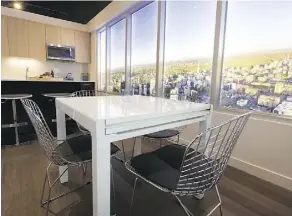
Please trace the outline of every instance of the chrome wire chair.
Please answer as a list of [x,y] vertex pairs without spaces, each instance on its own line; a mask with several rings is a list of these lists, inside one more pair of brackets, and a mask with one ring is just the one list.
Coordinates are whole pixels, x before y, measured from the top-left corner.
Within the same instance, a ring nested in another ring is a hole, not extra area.
[[126,162],[126,168],[136,176],[134,186],[130,210],[130,215],[132,208],[137,180],[141,179],[162,191],[169,193],[174,195],[180,205],[188,216],[194,215],[182,202],[179,197],[182,196],[199,196],[215,187],[219,202],[207,215],[211,215],[219,206],[221,215],[222,215],[221,202],[221,198],[218,190],[217,185],[226,167],[234,147],[251,113],[246,113],[207,130],[197,136],[188,146],[178,145],[167,145],[155,151],[137,156]]
[[[151,143],[157,143],[154,141],[159,140],[160,148],[165,145],[167,141],[178,144],[179,142],[180,135],[184,130],[187,127],[185,126],[181,126],[173,129],[168,129],[152,133],[144,135],[142,138],[145,140],[149,141]],[[132,159],[134,155],[134,151],[136,140],[136,138],[134,138],[134,144],[132,148],[132,153],[131,157]]]
[[72,97],[82,97],[97,96],[108,96],[109,94],[107,93],[95,90],[79,90],[81,91],[76,91],[71,94]]
[[[83,187],[91,182],[84,183],[84,179],[86,174],[86,166],[88,162],[91,162],[91,138],[89,135],[83,134],[75,136],[71,136],[69,139],[63,140],[57,140],[52,134],[45,120],[41,111],[38,106],[34,101],[27,99],[20,99],[32,123],[37,135],[39,143],[41,146],[47,159],[48,159],[50,163],[46,169],[45,178],[42,191],[41,200],[41,205],[43,208],[45,204],[47,204],[46,215],[48,215],[49,208],[50,202],[51,202]],[[78,167],[82,168],[83,178],[83,183],[81,186],[59,195],[51,198],[51,191],[58,181],[70,167]],[[50,168],[53,164],[57,166],[67,166],[67,168],[54,180],[51,179],[49,174]],[[47,199],[43,201],[46,184],[47,182],[49,187],[48,195]]]
[[[72,93],[71,97],[82,97],[99,96],[109,96],[109,94],[95,90],[80,90],[82,91],[77,91]],[[120,150],[114,143],[111,143],[111,150],[112,156],[117,156]],[[80,131],[80,132],[84,133],[88,133],[90,132],[83,127],[83,126],[76,122],[77,125]],[[124,145],[122,140],[122,146],[124,158],[125,162],[126,161],[125,154]]]
[[[106,93],[94,90],[79,90],[81,91],[76,91],[71,94],[71,97],[82,97],[99,96],[107,96],[108,94]],[[82,132],[88,133],[90,132],[78,123],[76,122],[77,125],[79,130]]]
[[[179,143],[179,139],[180,135],[184,130],[187,127],[185,126],[181,126],[173,129],[168,129],[152,133],[144,135],[144,138],[152,140],[153,138],[154,140],[159,139],[160,141],[160,147],[164,145],[166,141],[170,141],[174,143]],[[163,142],[164,140],[164,144]]]
[[[144,135],[142,138],[150,142],[151,143],[155,143],[156,140],[159,140],[160,148],[165,145],[167,141],[178,144],[179,142],[180,135],[184,130],[187,127],[185,126],[181,126],[173,129],[168,129],[152,133]],[[136,140],[136,138],[134,138],[134,144],[132,148],[132,153],[131,157],[132,159],[134,155],[134,151]]]

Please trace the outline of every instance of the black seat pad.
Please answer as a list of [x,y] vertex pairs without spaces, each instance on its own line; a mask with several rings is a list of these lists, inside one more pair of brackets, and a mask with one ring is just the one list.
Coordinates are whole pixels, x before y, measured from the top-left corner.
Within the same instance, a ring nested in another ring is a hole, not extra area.
[[[180,176],[180,170],[183,159],[185,153],[186,147],[184,146],[174,144],[172,145],[168,145],[161,148],[153,152],[142,154],[135,157],[130,161],[130,165],[134,168],[136,172],[150,181],[170,190],[175,190]],[[198,176],[202,175],[201,171],[207,167],[205,166],[209,166],[211,161],[207,159],[202,153],[195,152],[198,161],[193,163],[197,166],[201,164],[205,164],[196,170]],[[201,179],[200,176],[197,180]],[[208,161],[208,163],[205,162]]]
[[168,130],[164,130],[152,133],[145,135],[146,137],[153,138],[159,138],[157,139],[161,138],[159,139],[164,138],[170,138],[178,135],[179,133],[179,131],[178,130],[166,129]]
[[[67,161],[75,163],[84,161],[91,160],[92,156],[92,148],[91,135],[89,134],[85,134],[87,135],[82,135],[71,138],[62,143],[56,147],[55,151],[63,158]],[[111,142],[111,155],[112,155],[119,151],[119,148]]]

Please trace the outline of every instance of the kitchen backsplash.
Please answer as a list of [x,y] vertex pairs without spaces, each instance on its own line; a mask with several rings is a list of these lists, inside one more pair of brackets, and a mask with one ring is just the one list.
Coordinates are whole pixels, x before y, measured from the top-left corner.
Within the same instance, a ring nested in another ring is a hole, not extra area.
[[40,75],[45,72],[49,72],[52,70],[58,73],[60,77],[65,77],[69,73],[71,73],[75,81],[81,81],[81,73],[85,73],[88,72],[88,64],[76,63],[65,62],[57,61],[46,61],[44,62],[33,59],[13,57],[2,57],[1,66],[1,79],[3,80],[7,79],[24,80],[26,79],[26,68],[29,67],[28,77],[35,77]]

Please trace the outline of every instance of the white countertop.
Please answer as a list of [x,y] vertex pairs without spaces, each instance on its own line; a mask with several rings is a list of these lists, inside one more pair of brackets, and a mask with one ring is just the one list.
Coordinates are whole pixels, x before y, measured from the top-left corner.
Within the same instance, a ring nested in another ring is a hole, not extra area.
[[83,97],[61,98],[56,98],[56,106],[62,107],[72,117],[78,115],[86,116],[86,118],[94,120],[104,120],[109,123],[112,124],[120,123],[124,121],[134,121],[138,119],[140,120],[165,116],[171,117],[173,115],[184,114],[203,111],[209,110],[211,108],[210,104],[206,104],[183,101],[178,101],[156,97],[142,96],[99,96],[95,97]]
[[35,82],[95,82],[93,81],[80,81],[72,80],[74,81],[68,80],[25,80],[9,79],[3,79],[0,81],[20,81]]

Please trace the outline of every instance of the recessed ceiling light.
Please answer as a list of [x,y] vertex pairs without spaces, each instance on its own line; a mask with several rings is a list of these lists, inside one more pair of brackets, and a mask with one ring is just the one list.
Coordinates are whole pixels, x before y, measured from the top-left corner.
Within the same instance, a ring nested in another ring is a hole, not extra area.
[[14,2],[13,5],[14,8],[20,10],[22,9],[22,4],[19,2]]

